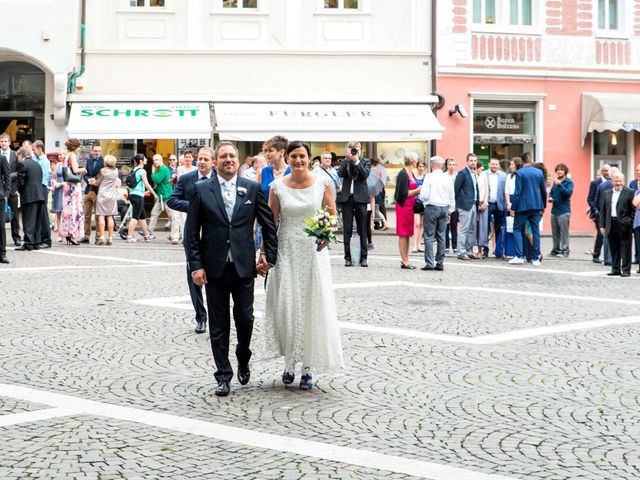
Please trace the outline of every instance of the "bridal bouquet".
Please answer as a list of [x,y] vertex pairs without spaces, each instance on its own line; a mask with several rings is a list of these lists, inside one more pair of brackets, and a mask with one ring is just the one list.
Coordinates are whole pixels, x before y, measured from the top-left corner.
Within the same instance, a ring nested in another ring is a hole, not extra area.
[[337,217],[329,213],[326,207],[317,211],[316,214],[304,220],[305,227],[304,230],[308,236],[316,238],[317,251],[320,251],[322,243],[330,243],[336,240],[335,234],[337,230]]

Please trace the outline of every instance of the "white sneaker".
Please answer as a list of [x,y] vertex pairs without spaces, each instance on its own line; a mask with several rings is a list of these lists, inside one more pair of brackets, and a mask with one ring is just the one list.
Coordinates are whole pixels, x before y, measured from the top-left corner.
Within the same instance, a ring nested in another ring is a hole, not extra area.
[[533,260],[532,263],[533,266],[540,266],[541,264],[540,260]]
[[513,257],[508,263],[513,265],[517,265],[524,264],[526,260],[518,257]]
[[129,243],[136,243],[137,241],[137,239],[132,237],[127,236],[127,238],[126,242]]
[[149,242],[155,239],[155,236],[154,236],[150,234],[151,235],[145,236],[143,237],[145,242]]

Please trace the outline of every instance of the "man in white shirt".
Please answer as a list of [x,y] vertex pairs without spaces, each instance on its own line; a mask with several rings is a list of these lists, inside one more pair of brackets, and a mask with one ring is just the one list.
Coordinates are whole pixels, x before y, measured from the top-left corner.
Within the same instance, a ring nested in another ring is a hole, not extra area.
[[254,156],[251,161],[250,168],[246,169],[241,176],[249,180],[256,181],[257,174],[259,173],[266,163],[266,159],[263,154],[259,154]]
[[[432,172],[425,176],[420,193],[420,198],[425,206],[424,221],[425,266],[420,269],[426,271],[432,270],[443,271],[444,267],[446,228],[451,213],[455,208],[455,202],[454,187],[449,176],[443,171],[444,159],[439,156],[435,156],[430,159]],[[433,244],[435,238],[437,242],[437,251],[434,259]]]
[[[494,238],[496,246],[496,256],[502,256],[502,249],[498,243],[501,240],[500,235],[504,221],[506,206],[505,188],[506,180],[506,174],[500,170],[500,164],[498,159],[492,158],[489,163],[489,170],[483,172],[487,179],[488,188],[487,203],[485,206],[488,211],[488,228],[487,239],[489,236],[492,222],[494,226]],[[482,257],[487,259],[489,251],[488,245],[483,247]]]

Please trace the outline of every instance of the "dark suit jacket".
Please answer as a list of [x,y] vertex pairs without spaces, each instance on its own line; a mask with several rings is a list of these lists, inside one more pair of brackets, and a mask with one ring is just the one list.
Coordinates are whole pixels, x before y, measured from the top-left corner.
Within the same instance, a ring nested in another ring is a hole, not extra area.
[[[635,208],[632,203],[635,192],[631,189],[627,187],[623,187],[620,194],[616,207],[617,219],[621,223],[624,230],[631,234],[635,212]],[[613,189],[606,191],[603,195],[603,200],[601,203],[600,222],[600,226],[605,228],[606,235],[610,234],[611,226],[611,204],[613,193]]]
[[17,185],[17,158],[16,154],[13,150],[9,150],[10,153],[7,159],[11,176],[11,196],[17,196],[17,190],[18,192]]
[[544,176],[541,170],[532,166],[525,166],[516,172],[515,190],[512,203],[512,210],[516,212],[529,211],[543,211],[547,203],[547,191]]
[[590,183],[588,195],[587,200],[590,210],[590,217],[595,218],[599,213],[599,206],[596,200],[597,188],[602,182],[602,177],[598,177],[598,178],[594,180]]
[[[277,244],[276,229],[272,213],[259,184],[239,177],[236,181],[237,192],[233,214],[230,222],[226,212],[218,179],[214,175],[211,180],[196,183],[194,191],[190,199],[185,232],[187,236],[186,250],[191,272],[204,268],[209,280],[222,277],[228,254],[230,250],[238,275],[242,278],[252,278],[256,276],[254,237],[254,223],[255,219],[262,227],[263,240],[268,263],[275,265],[277,258]],[[241,193],[240,188],[246,189],[246,193]]]
[[474,175],[469,168],[466,167],[459,171],[454,182],[455,200],[455,204],[456,208],[464,210],[470,210],[477,205],[478,197],[478,192],[474,193],[474,183],[472,175]]
[[368,159],[361,157],[357,166],[348,159],[343,160],[338,170],[338,176],[343,178],[342,189],[338,194],[336,199],[338,203],[344,203],[348,201],[350,194],[352,181],[354,186],[353,196],[356,203],[369,203],[370,199],[367,183],[367,179],[370,173],[371,168],[371,164]]
[[638,183],[639,183],[637,179],[635,179],[630,182],[629,187],[630,188],[635,191],[639,189]]
[[[189,206],[189,200],[195,189],[195,186],[198,180],[200,173],[196,170],[180,176],[171,195],[167,201],[167,206],[174,210],[187,213]],[[213,171],[210,174],[210,178],[214,178],[217,172]]]
[[5,197],[9,197],[11,190],[11,185],[10,170],[8,162],[5,156],[0,155],[0,199],[4,199]]
[[604,193],[609,190],[613,190],[613,183],[611,178],[602,181],[596,188],[595,201],[599,212],[601,211],[604,198]]
[[[92,178],[96,178],[104,166],[104,160],[102,156],[95,158],[91,154],[87,160],[86,166],[87,172],[84,177],[87,181]],[[92,191],[97,192],[99,187],[87,184],[84,193],[86,194]]]
[[43,173],[41,167],[33,158],[29,157],[22,160],[17,166],[17,180],[18,190],[20,194],[20,201],[22,205],[45,200],[44,193],[42,186]]

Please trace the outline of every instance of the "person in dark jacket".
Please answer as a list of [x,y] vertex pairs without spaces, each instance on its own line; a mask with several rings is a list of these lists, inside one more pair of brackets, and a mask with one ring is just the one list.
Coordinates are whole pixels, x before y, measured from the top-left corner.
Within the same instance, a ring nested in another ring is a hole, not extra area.
[[20,194],[22,209],[24,240],[23,245],[15,249],[21,251],[29,251],[40,248],[41,241],[42,207],[44,200],[44,193],[42,187],[43,172],[40,166],[30,155],[30,150],[25,147],[21,147],[16,154],[18,162],[17,167],[17,187]]
[[6,239],[5,216],[5,209],[7,205],[11,190],[11,181],[9,163],[5,156],[0,155],[0,263],[10,263],[6,256]]
[[574,183],[568,176],[569,170],[565,163],[559,163],[555,169],[557,177],[552,186],[549,197],[549,202],[552,203],[551,216],[551,224],[553,243],[553,247],[549,256],[556,256],[561,255],[564,257],[569,257],[569,228],[571,212],[570,200],[574,189]]

